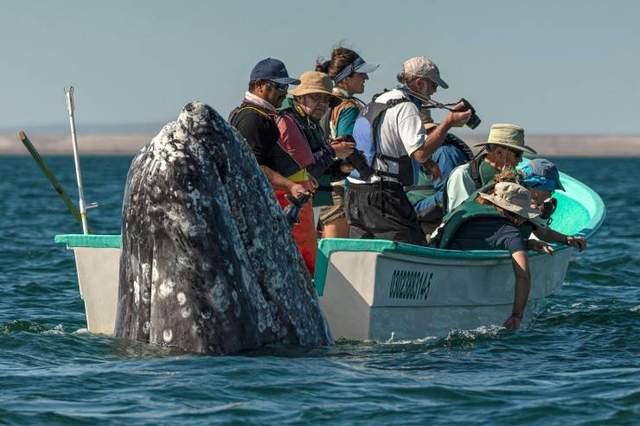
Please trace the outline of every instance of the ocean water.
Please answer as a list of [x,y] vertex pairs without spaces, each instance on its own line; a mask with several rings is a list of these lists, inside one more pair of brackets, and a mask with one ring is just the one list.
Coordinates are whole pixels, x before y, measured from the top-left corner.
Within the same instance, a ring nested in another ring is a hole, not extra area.
[[[0,157],[0,424],[94,425],[110,424],[362,424],[640,424],[640,306],[640,194],[637,181],[639,159],[556,159],[561,169],[593,187],[604,199],[609,212],[605,224],[589,246],[570,266],[565,285],[547,301],[546,308],[528,328],[511,334],[495,326],[469,331],[453,331],[445,338],[393,343],[340,342],[333,347],[316,349],[272,348],[240,356],[220,357],[178,355],[151,346],[126,344],[115,339],[91,335],[85,331],[83,305],[78,292],[72,254],[52,242],[55,234],[81,231],[30,157]],[[91,226],[99,233],[119,233],[119,216],[123,187],[130,157],[85,157],[82,162],[87,202],[100,202],[100,208],[90,211]],[[73,163],[71,157],[51,157],[46,160],[75,200]]]

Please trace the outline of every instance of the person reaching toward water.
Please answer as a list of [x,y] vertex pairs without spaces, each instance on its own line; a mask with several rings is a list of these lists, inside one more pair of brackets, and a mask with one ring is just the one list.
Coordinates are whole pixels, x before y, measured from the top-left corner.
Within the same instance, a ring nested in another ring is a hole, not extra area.
[[528,254],[529,249],[552,256],[553,250],[546,242],[528,238],[538,227],[535,220],[542,213],[533,206],[530,191],[515,182],[497,182],[492,193],[477,192],[445,217],[434,238],[434,243],[440,248],[458,250],[508,250],[511,254],[512,263],[515,277],[515,288],[512,312],[503,325],[510,330],[519,328],[526,308],[531,282]]
[[[376,70],[380,65],[367,63],[359,54],[352,50],[344,47],[337,47],[332,51],[330,60],[319,60],[315,70],[326,73],[332,78],[335,84],[332,92],[341,99],[339,104],[329,109],[323,120],[323,128],[330,141],[353,141],[353,128],[356,120],[365,104],[355,96],[364,92],[365,82],[369,79],[368,74]],[[324,238],[347,238],[349,234],[349,227],[347,223],[344,206],[345,187],[344,179],[352,169],[352,165],[347,160],[338,162],[334,166],[332,171],[333,181],[330,186],[333,205],[324,207],[320,211],[319,228]]]

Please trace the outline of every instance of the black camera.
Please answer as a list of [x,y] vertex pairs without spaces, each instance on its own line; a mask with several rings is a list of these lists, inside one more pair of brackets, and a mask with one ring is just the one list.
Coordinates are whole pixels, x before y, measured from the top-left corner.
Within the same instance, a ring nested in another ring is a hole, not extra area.
[[481,122],[481,120],[476,113],[475,109],[474,108],[471,104],[470,102],[463,98],[459,101],[462,102],[467,109],[471,111],[472,114],[466,124],[469,128],[474,129],[478,127]]
[[[360,179],[367,181],[375,172],[372,167],[368,164],[366,159],[364,155],[360,150],[354,149],[353,153],[348,156],[344,161],[348,164],[352,165],[355,170],[357,171],[360,176]],[[349,135],[340,137],[348,142],[352,142],[355,143],[355,139]]]
[[368,164],[364,154],[356,149],[353,153],[346,158],[345,161],[353,166],[360,176],[360,179],[367,181],[371,176],[375,173],[372,167]]
[[301,196],[298,198],[286,193],[285,197],[290,204],[284,208],[284,213],[288,223],[292,227],[296,224],[300,222],[300,215],[302,208],[306,202],[308,202],[311,197],[311,194],[306,194]]
[[557,207],[558,202],[557,199],[552,198],[548,198],[550,199],[545,200],[540,208],[541,212],[540,218],[545,220],[551,218],[551,216],[555,211]]

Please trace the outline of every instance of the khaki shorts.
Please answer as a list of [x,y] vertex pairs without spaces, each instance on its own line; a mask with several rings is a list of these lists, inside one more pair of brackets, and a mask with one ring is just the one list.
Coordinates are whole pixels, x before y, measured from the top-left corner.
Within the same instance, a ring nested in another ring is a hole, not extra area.
[[319,227],[323,227],[324,225],[329,224],[341,218],[345,218],[346,217],[344,208],[345,204],[344,194],[345,196],[345,187],[342,185],[334,185],[331,192],[332,196],[333,205],[322,207],[320,210]]

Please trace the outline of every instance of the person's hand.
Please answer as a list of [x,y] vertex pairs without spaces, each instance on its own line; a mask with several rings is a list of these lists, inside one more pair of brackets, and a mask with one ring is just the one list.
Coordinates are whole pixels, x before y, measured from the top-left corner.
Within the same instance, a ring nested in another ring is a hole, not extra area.
[[531,239],[529,240],[528,241],[528,249],[531,250],[544,254],[553,255],[554,251],[553,247],[549,244],[545,242],[538,240]]
[[319,184],[315,177],[314,177],[310,175],[308,180],[302,184],[307,188],[308,191],[314,192],[319,186]]
[[289,187],[289,192],[292,196],[296,198],[300,198],[304,196],[308,195],[312,192],[307,188],[309,187],[299,183],[295,183]]
[[516,330],[520,327],[521,323],[522,317],[514,314],[512,314],[503,324],[504,327],[509,330]]
[[430,159],[423,163],[423,166],[426,172],[431,176],[432,180],[434,180],[438,179],[442,177],[442,174],[440,169],[437,163],[436,163],[432,160]]
[[345,174],[350,174],[354,169],[353,165],[352,165],[348,163],[344,163],[339,166],[341,172]]
[[331,141],[330,144],[335,152],[337,158],[344,159],[350,156],[353,152],[355,147],[355,143],[344,139],[338,138]]
[[585,250],[587,247],[587,241],[584,237],[580,236],[574,236],[570,237],[566,237],[566,244],[570,246],[574,247],[581,251]]
[[460,127],[464,125],[468,121],[472,114],[471,110],[467,108],[463,102],[458,102],[455,106],[451,108],[445,120],[453,127]]

